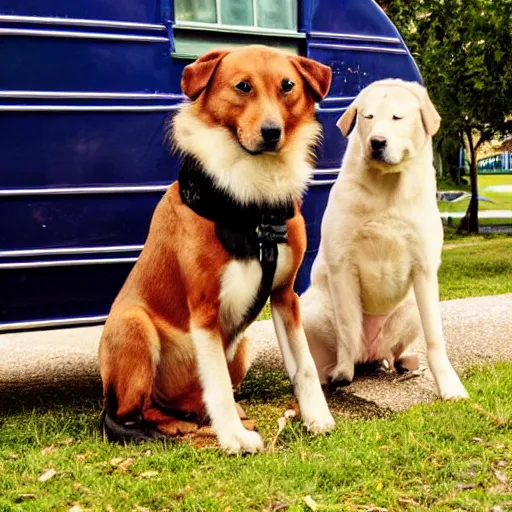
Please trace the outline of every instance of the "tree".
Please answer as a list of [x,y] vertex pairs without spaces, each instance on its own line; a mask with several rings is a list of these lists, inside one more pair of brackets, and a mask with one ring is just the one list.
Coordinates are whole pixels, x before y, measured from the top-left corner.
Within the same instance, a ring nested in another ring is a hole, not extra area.
[[469,155],[471,190],[471,199],[460,229],[478,233],[478,183],[477,154],[481,144],[499,134],[503,135],[512,131],[512,122],[507,120],[512,111],[512,0],[416,0],[381,0],[381,4],[399,29],[420,68],[424,81],[443,119],[440,137],[457,137],[464,142]]

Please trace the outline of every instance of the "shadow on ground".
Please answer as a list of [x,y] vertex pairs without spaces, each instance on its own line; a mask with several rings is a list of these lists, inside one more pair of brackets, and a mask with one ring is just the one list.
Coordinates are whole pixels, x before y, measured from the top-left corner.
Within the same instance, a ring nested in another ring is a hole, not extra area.
[[98,403],[98,413],[99,415],[101,401],[102,389],[100,380],[82,379],[62,381],[56,383],[47,383],[43,386],[38,382],[31,383],[24,382],[22,387],[13,383],[2,387],[0,395],[0,416],[14,415],[18,413],[22,410],[28,410],[37,409],[37,411],[43,413],[58,408],[74,407],[84,401],[93,401]]
[[[2,388],[0,396],[0,415],[5,416],[19,413],[22,410],[35,410],[42,413],[58,408],[74,407],[86,401],[98,404],[98,415],[101,407],[101,381],[97,379],[75,379],[53,383],[47,383],[43,385],[39,382],[28,383],[24,381],[23,386],[19,386],[14,383]],[[261,410],[266,404],[271,405],[273,409],[278,408],[284,410],[294,403],[293,388],[285,372],[254,369],[249,372],[241,387],[236,394],[237,401]],[[378,405],[372,401],[359,397],[341,387],[333,390],[325,389],[326,395],[332,414],[363,419],[387,416],[393,412],[389,409]],[[382,382],[392,380],[396,377],[386,374],[375,372],[367,368],[360,368],[356,374],[356,381],[363,378]]]
[[[256,369],[249,372],[237,395],[237,400],[252,405],[261,405],[267,403],[285,408],[289,405],[294,403],[293,388],[285,372]],[[324,389],[331,412],[335,415],[350,417],[361,419],[367,419],[387,416],[393,413],[391,409],[380,406],[374,402],[358,396],[342,387],[334,389]],[[382,382],[391,382],[397,379],[396,374],[375,371],[374,366],[362,366],[357,368],[354,383],[361,379],[374,381],[375,383]]]

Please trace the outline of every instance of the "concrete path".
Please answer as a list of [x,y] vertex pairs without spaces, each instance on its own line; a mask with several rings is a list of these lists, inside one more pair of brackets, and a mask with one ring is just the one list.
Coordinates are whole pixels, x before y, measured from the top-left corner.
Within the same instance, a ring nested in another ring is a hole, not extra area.
[[[512,219],[512,210],[479,210],[478,215],[479,219]],[[462,211],[463,212],[441,212],[441,218],[446,220],[450,217],[456,219],[464,217],[466,212]]]
[[[97,348],[102,326],[8,334],[0,335],[0,405],[12,407],[22,403],[26,399],[41,403],[51,397],[52,401],[57,396],[65,400],[67,396],[88,396],[99,397],[101,389],[96,358]],[[500,361],[512,361],[512,294],[496,296],[447,301],[442,303],[443,322],[450,356],[456,369],[461,370],[475,364]],[[338,393],[339,401],[356,399],[373,407],[395,410],[403,410],[414,404],[431,401],[436,397],[436,391],[431,374],[427,369],[420,376],[404,380],[398,376],[377,374],[358,376],[352,384]],[[255,348],[255,366],[267,369],[282,369],[282,363],[271,321],[254,323],[249,332]],[[412,349],[420,354],[422,365],[426,365],[424,341],[420,338]]]

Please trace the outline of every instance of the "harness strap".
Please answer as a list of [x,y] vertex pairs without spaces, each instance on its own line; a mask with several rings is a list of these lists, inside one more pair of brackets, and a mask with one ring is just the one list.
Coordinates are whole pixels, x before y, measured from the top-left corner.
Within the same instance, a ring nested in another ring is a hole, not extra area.
[[287,220],[294,216],[294,207],[292,199],[281,205],[263,205],[255,203],[244,204],[236,200],[226,191],[218,186],[204,170],[199,162],[192,155],[184,154],[178,180],[180,193],[183,202],[197,214],[215,223],[216,235],[223,246],[235,259],[258,259],[262,269],[262,278],[255,298],[241,325],[228,334],[231,339],[256,318],[270,296],[278,259],[278,244],[287,242]]

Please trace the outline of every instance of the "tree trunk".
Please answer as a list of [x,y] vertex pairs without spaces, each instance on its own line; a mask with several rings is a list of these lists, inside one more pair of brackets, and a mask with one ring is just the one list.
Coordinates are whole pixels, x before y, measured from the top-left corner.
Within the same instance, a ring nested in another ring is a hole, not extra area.
[[467,211],[458,228],[458,232],[465,231],[472,233],[479,233],[478,206],[478,172],[476,152],[472,137],[471,129],[469,128],[464,131],[468,140],[468,144],[470,155],[470,173],[471,195],[471,199]]

